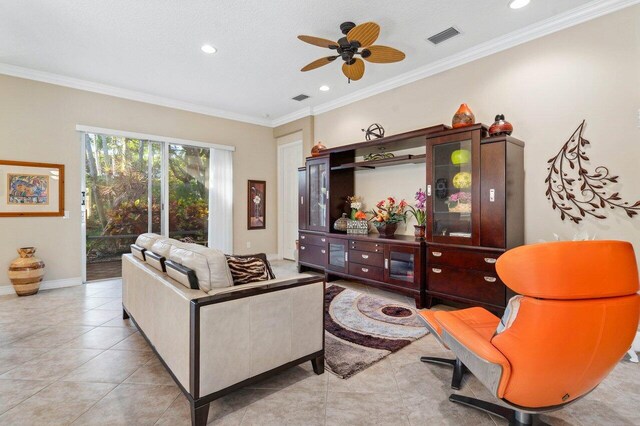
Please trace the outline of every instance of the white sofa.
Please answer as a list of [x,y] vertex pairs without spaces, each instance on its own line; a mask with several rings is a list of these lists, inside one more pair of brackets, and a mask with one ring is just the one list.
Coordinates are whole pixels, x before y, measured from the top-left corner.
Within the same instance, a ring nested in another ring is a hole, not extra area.
[[[322,276],[302,274],[286,279],[277,279],[221,288],[213,288],[208,291],[188,288],[134,255],[126,253],[123,257],[122,275],[123,279],[123,317],[132,319],[168,369],[191,403],[192,421],[194,425],[205,425],[210,402],[234,390],[290,367],[310,360],[317,375],[324,372],[324,280]],[[183,248],[185,244],[175,242]]]

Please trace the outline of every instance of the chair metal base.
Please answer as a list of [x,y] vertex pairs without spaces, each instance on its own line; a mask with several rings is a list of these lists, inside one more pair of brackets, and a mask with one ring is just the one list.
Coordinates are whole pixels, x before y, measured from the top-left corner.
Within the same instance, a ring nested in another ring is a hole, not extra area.
[[510,426],[527,426],[531,425],[550,426],[546,423],[541,421],[536,415],[512,409],[485,401],[456,394],[452,394],[448,399],[452,402],[457,403],[481,410],[487,413],[496,415],[505,419],[508,421]]
[[430,363],[440,364],[445,365],[449,365],[453,366],[453,375],[451,384],[451,388],[457,390],[461,388],[462,381],[467,369],[462,362],[458,359],[450,359],[434,357],[427,357],[425,356],[420,358],[420,361]]

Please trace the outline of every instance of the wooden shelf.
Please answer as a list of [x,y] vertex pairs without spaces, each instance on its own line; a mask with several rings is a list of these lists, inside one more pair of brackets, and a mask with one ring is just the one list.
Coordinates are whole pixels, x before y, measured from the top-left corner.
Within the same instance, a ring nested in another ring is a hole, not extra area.
[[426,159],[426,154],[420,154],[416,155],[404,155],[391,158],[376,160],[347,163],[337,166],[331,167],[331,171],[349,169],[374,169],[380,167],[384,167],[397,165],[415,163],[413,164],[425,163]]

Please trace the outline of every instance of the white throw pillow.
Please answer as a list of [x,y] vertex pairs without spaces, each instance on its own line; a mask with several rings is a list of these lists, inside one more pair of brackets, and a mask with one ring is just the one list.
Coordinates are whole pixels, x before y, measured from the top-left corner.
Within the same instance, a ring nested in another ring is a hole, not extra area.
[[198,281],[200,289],[207,292],[215,288],[223,288],[233,286],[233,279],[230,272],[225,255],[222,251],[193,244],[184,244],[178,245],[172,245],[169,256],[169,259],[195,271]]
[[162,239],[166,238],[158,234],[150,233],[143,233],[138,236],[135,244],[144,248],[147,250],[151,250],[151,248],[157,239]]

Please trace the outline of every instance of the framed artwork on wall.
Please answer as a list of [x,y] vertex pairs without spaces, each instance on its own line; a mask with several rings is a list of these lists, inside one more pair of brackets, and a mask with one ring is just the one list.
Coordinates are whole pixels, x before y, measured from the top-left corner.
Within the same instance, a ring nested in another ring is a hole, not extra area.
[[64,165],[58,164],[27,162],[0,160],[0,217],[39,216],[64,216]]
[[248,218],[247,227],[249,230],[260,229],[266,229],[266,181],[252,180],[248,180]]

